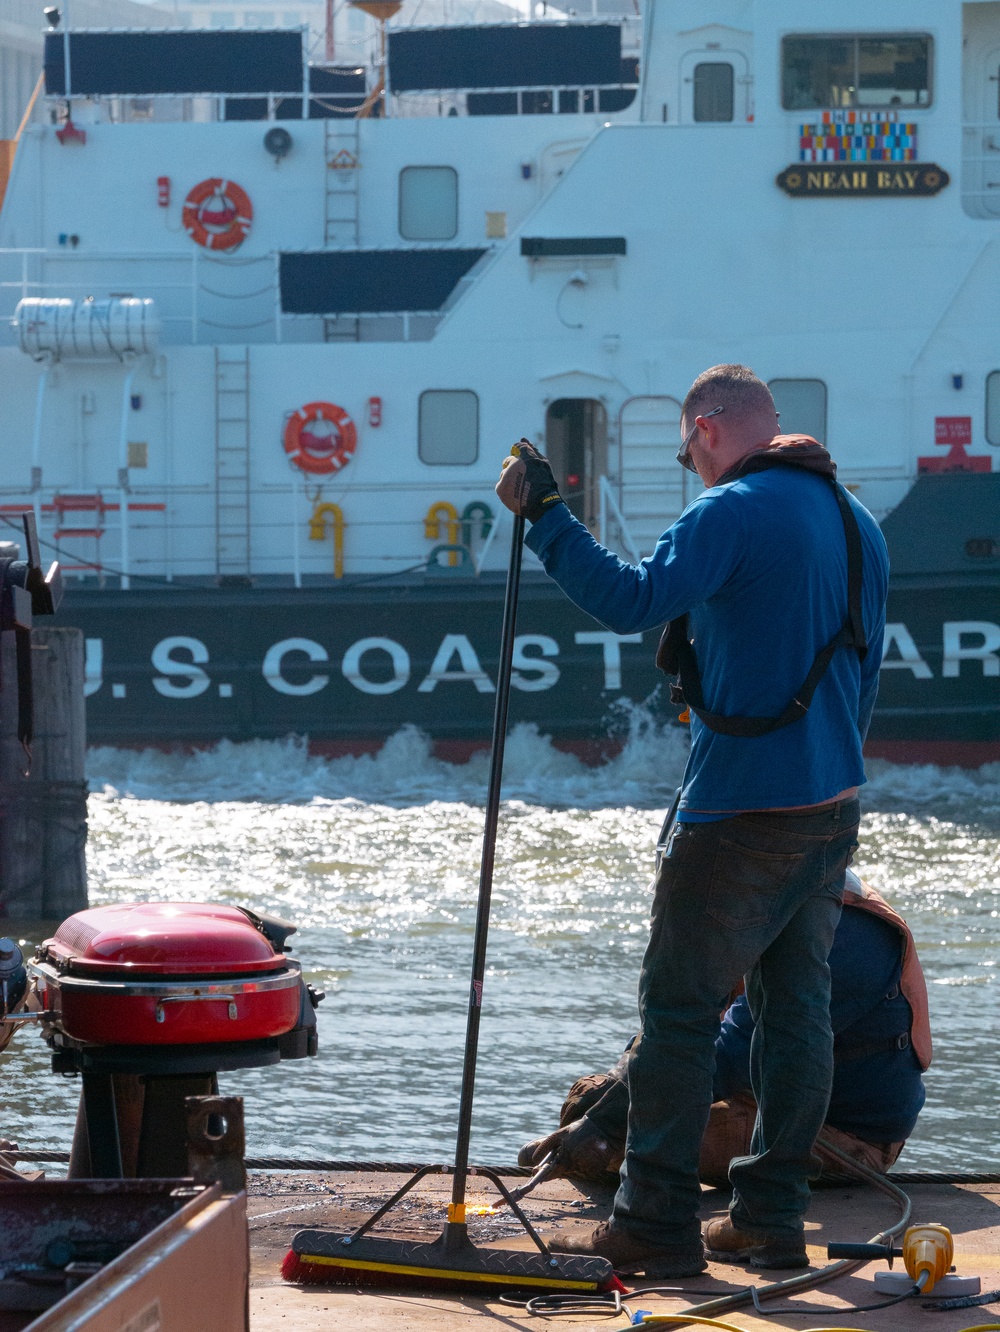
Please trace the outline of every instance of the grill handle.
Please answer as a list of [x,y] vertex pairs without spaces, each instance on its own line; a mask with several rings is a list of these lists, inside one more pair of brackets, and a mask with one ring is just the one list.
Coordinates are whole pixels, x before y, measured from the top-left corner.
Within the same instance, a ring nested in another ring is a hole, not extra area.
[[228,1016],[230,1020],[236,1020],[238,1015],[234,995],[211,993],[207,994],[199,994],[168,996],[162,997],[156,1001],[155,1018],[159,1024],[165,1021],[164,1005],[168,1003],[183,1003],[205,1001],[228,1002]]

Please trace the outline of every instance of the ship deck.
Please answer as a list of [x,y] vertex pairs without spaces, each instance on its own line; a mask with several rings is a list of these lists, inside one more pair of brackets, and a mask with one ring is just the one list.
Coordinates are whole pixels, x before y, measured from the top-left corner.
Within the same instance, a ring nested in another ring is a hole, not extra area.
[[[279,1276],[280,1263],[296,1230],[321,1226],[344,1231],[356,1226],[406,1178],[383,1174],[270,1174],[251,1177],[251,1332],[328,1332],[366,1327],[386,1332],[417,1332],[421,1329],[545,1328],[553,1323],[490,1299],[399,1291],[387,1294],[343,1288],[288,1285]],[[924,1183],[905,1186],[913,1201],[913,1220],[943,1223],[954,1233],[957,1272],[981,1277],[983,1292],[997,1291],[996,1304],[954,1311],[924,1310],[917,1299],[874,1312],[847,1314],[844,1306],[874,1303],[885,1297],[875,1293],[871,1279],[879,1264],[871,1264],[825,1288],[773,1302],[776,1307],[795,1307],[797,1314],[762,1317],[751,1309],[723,1315],[725,1321],[748,1332],[766,1328],[827,1329],[837,1328],[951,1332],[1000,1322],[1000,1184],[966,1185]],[[821,1190],[815,1194],[807,1221],[810,1255],[817,1266],[824,1264],[827,1241],[864,1240],[897,1221],[897,1209],[889,1198],[866,1185]],[[545,1238],[557,1232],[584,1231],[609,1215],[612,1192],[563,1180],[543,1184],[526,1202],[526,1212]],[[441,1227],[450,1182],[441,1176],[424,1181],[383,1224],[382,1232],[406,1238],[432,1238]],[[713,1264],[703,1276],[673,1283],[685,1289],[723,1293],[787,1274],[748,1275],[746,1268]],[[469,1231],[478,1242],[528,1248],[531,1242],[502,1216],[473,1220]],[[613,1329],[627,1327],[627,1318],[590,1315],[561,1317],[554,1326]],[[680,1313],[693,1299],[642,1296],[625,1302],[653,1313]],[[729,1196],[717,1190],[704,1191],[703,1219],[723,1213]],[[482,1204],[490,1200],[483,1183]]]

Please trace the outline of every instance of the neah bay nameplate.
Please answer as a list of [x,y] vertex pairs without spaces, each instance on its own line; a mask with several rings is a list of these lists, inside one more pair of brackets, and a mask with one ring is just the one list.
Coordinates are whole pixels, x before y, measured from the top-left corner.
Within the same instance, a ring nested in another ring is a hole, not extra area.
[[855,163],[797,164],[788,167],[776,177],[777,186],[793,197],[924,197],[935,195],[949,184],[950,177],[944,169],[932,163]]

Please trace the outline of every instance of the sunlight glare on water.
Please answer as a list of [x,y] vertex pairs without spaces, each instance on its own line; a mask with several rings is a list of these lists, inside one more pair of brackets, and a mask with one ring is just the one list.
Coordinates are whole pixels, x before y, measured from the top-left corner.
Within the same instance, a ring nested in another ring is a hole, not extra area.
[[[246,1096],[249,1153],[347,1159],[446,1160],[453,1148],[487,769],[485,754],[457,767],[433,759],[426,736],[405,727],[374,757],[321,760],[298,741],[225,744],[193,756],[100,749],[90,752],[90,875],[92,904],[143,898],[239,902],[288,916],[301,926],[292,950],[327,997],[320,1009],[320,1057],[221,1077],[222,1089]],[[653,843],[684,761],[684,739],[637,713],[624,752],[604,768],[588,769],[527,726],[510,736],[495,886],[473,1151],[480,1160],[511,1161],[523,1141],[555,1126],[562,1097],[576,1076],[609,1066],[635,1028],[635,984],[646,935]],[[926,1110],[902,1160],[911,1167],[990,1166],[1000,1069],[995,1007],[1000,911],[1000,764],[970,772],[898,766],[872,762],[857,869],[911,920],[928,977],[936,1045]],[[4,1059],[6,1116],[0,1134],[36,1145],[67,1146],[80,1083],[51,1075],[44,1045],[25,1031]]]

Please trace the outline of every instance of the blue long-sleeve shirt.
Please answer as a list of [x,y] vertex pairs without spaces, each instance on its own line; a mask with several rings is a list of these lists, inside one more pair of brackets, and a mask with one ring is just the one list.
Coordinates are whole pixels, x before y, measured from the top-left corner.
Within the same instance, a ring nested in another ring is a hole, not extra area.
[[[911,1046],[893,1048],[893,1039],[909,1032],[912,1020],[909,1004],[899,989],[902,956],[900,933],[889,924],[867,912],[845,908],[828,958],[831,972],[831,1023],[835,1036],[835,1067],[831,1100],[826,1119],[832,1126],[873,1142],[904,1141],[912,1131],[926,1096],[918,1060]],[[738,1092],[750,1091],[750,1046],[754,1023],[745,994],[727,1009],[715,1047],[716,1069],[713,1087],[713,1099],[725,1099]]]
[[[781,713],[805,679],[816,654],[839,630],[847,613],[847,558],[843,524],[830,484],[815,474],[779,465],[703,492],[660,539],[652,555],[634,567],[601,546],[563,504],[552,507],[530,530],[526,542],[570,599],[615,633],[625,634],[650,629],[687,612],[708,710],[726,715],[775,716]],[[861,534],[864,560],[863,615],[869,649],[863,664],[853,649],[837,650],[804,718],[759,738],[717,735],[694,717],[680,810],[723,813],[818,804],[865,780],[861,752],[876,697],[884,628],[889,559],[881,532],[867,509],[850,497]]]

